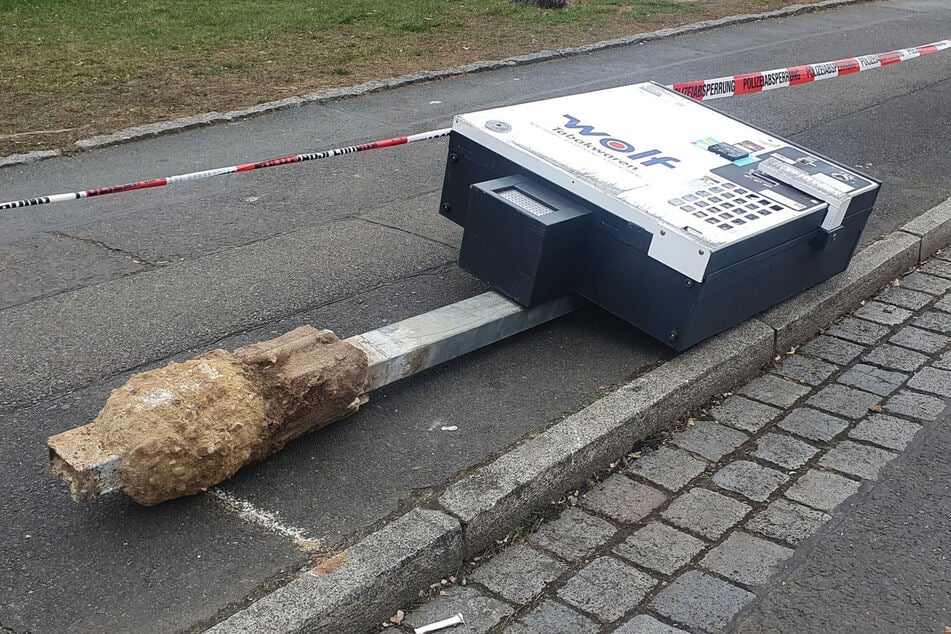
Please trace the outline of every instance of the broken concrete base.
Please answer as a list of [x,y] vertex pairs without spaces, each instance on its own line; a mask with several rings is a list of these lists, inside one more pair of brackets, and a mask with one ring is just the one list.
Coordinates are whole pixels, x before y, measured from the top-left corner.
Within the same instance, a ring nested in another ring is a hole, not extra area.
[[367,355],[329,332],[303,326],[277,338],[228,352],[218,349],[188,361],[135,375],[123,386],[113,391],[100,414],[92,423],[48,438],[52,471],[68,482],[74,499],[83,499],[122,489],[139,504],[152,505],[174,498],[201,492],[231,476],[243,466],[280,450],[288,441],[354,413],[366,399],[363,394],[367,375]]

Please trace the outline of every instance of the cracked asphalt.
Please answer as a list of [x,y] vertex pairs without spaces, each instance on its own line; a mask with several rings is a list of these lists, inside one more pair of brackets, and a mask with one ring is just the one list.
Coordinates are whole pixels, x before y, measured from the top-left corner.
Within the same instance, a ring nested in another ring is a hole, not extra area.
[[[144,509],[117,495],[93,504],[75,505],[48,469],[45,438],[93,419],[105,399],[130,373],[218,347],[233,348],[308,323],[349,336],[482,292],[484,285],[455,267],[460,231],[436,213],[446,148],[442,140],[143,192],[7,212],[0,219],[0,485],[0,626],[21,632],[200,630],[270,589],[306,563],[307,557],[285,536],[240,521],[207,495]],[[247,468],[222,488],[334,548],[355,539],[417,499],[583,404],[599,393],[665,360],[670,353],[635,330],[596,309],[588,309],[376,392],[360,414],[291,445],[269,461]],[[447,79],[175,134],[0,171],[0,197],[4,200],[125,182],[448,126],[456,113],[651,79],[664,83],[826,60],[925,43],[948,37],[951,9],[944,0],[892,0],[734,27],[548,62]],[[869,172],[886,183],[863,240],[875,239],[951,195],[951,159],[939,141],[951,134],[951,52],[789,90],[713,102],[713,106]]]

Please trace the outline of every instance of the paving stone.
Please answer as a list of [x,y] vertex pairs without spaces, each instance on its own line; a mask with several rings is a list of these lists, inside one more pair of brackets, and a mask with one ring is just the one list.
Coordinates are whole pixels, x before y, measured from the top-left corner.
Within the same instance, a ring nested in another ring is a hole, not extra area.
[[790,479],[787,475],[779,471],[763,466],[751,461],[737,460],[722,467],[711,479],[720,487],[740,494],[749,499],[760,502],[764,501],[780,486]]
[[884,449],[850,441],[842,441],[823,456],[819,461],[820,465],[869,480],[877,480],[886,463],[898,455]]
[[951,295],[944,295],[934,306],[934,308],[946,312],[951,312]]
[[675,499],[661,514],[665,519],[678,526],[710,539],[716,539],[745,517],[751,508],[746,504],[707,489],[694,488]]
[[951,314],[934,310],[932,311],[927,311],[912,322],[914,326],[944,334],[951,334]]
[[887,370],[864,364],[857,364],[838,378],[838,382],[847,385],[882,396],[886,396],[897,390],[909,375],[895,371]]
[[820,441],[828,441],[847,428],[848,422],[842,419],[811,408],[798,408],[793,410],[783,419],[778,423],[778,427],[794,434],[808,439]]
[[696,453],[712,461],[716,461],[725,455],[730,453],[749,439],[749,435],[747,434],[711,421],[700,421],[692,427],[688,427],[685,431],[673,434],[672,442],[683,449]]
[[444,619],[451,615],[463,613],[466,625],[453,628],[453,634],[481,634],[486,632],[503,619],[514,613],[514,609],[503,602],[488,596],[471,586],[452,586],[446,590],[448,596],[441,595],[433,598],[406,615],[403,623],[412,628],[418,627]]
[[634,617],[620,628],[615,630],[613,634],[687,634],[686,631],[668,625],[659,621],[648,615],[641,614]]
[[917,432],[921,429],[921,425],[883,414],[876,414],[858,423],[856,427],[849,432],[849,437],[873,443],[889,449],[900,451],[904,450]]
[[606,621],[614,621],[620,618],[627,612],[636,607],[657,582],[654,578],[612,557],[600,557],[587,565],[568,581],[557,593],[559,597],[582,610],[596,615]]
[[531,542],[548,550],[569,561],[576,561],[585,558],[595,549],[612,538],[617,531],[615,527],[605,520],[575,508],[568,508],[554,521],[546,522],[529,538]]
[[766,375],[754,379],[736,391],[761,402],[780,407],[789,407],[800,398],[809,393],[810,388],[784,379],[774,375]]
[[933,362],[932,366],[940,369],[951,370],[951,351],[946,351],[948,352],[943,353],[939,359]]
[[890,287],[878,294],[877,300],[897,305],[908,309],[917,310],[925,306],[934,299],[931,295],[902,287]]
[[[826,331],[826,334],[864,345],[870,345],[876,343],[889,333],[889,328],[883,324],[852,317],[845,317]],[[886,304],[877,304],[885,309],[883,312],[891,311],[904,311],[909,317],[911,313],[900,308]]]
[[690,455],[683,450],[663,446],[651,453],[645,454],[630,465],[629,471],[665,488],[671,491],[677,491],[684,487],[690,480],[699,475],[705,470],[707,463]]
[[[567,632],[583,634],[597,634],[600,630],[600,625],[567,606],[552,600],[547,600],[524,616],[517,622],[503,631],[507,634],[550,634],[554,632]],[[455,634],[458,630],[454,628],[446,631]],[[463,613],[467,621],[469,617]]]
[[492,559],[475,570],[470,579],[480,583],[492,591],[516,603],[527,603],[544,589],[545,585],[551,582],[567,569],[564,564],[523,544],[517,544],[507,548]]
[[949,337],[911,326],[905,326],[889,339],[890,342],[895,344],[930,354],[937,352],[943,348],[949,342]]
[[754,433],[777,418],[783,411],[777,408],[750,400],[741,396],[731,396],[712,409],[711,413],[718,422],[749,432]]
[[621,474],[613,474],[586,494],[582,501],[582,506],[588,509],[602,513],[619,522],[626,523],[634,523],[640,520],[666,501],[666,494],[652,487],[635,481]]
[[839,365],[846,365],[867,350],[864,346],[825,335],[820,335],[802,346],[799,351]]
[[[889,331],[886,326],[900,325],[914,314],[907,309],[888,304],[875,301],[870,301],[854,312],[854,316],[879,324],[878,328],[871,330],[867,336],[869,340],[865,341],[856,340],[849,337],[843,337],[860,343],[871,344],[876,342]],[[873,337],[873,333],[877,333],[878,337]]]
[[885,368],[909,372],[919,369],[930,357],[919,352],[902,347],[886,344],[874,347],[870,353],[864,356],[862,360]]
[[737,530],[704,557],[700,564],[707,569],[731,580],[750,586],[763,586],[778,569],[781,564],[793,554],[794,550]]
[[951,288],[951,280],[926,274],[919,272],[915,272],[902,279],[901,284],[906,288],[934,295],[939,296]]
[[797,546],[811,536],[819,526],[832,517],[826,513],[783,499],[778,499],[746,523],[748,529],[778,540]]
[[921,391],[932,393],[944,398],[951,397],[951,371],[927,367],[914,374],[908,383],[908,387]]
[[907,390],[902,390],[888,400],[884,406],[884,410],[889,413],[902,415],[919,420],[928,422],[936,420],[937,416],[946,408],[946,403],[941,399]]
[[942,259],[933,259],[922,265],[919,270],[930,275],[933,275],[946,278],[951,278],[951,263]]
[[697,538],[659,522],[651,522],[634,533],[627,539],[616,547],[613,552],[618,555],[651,570],[670,575],[686,564],[705,547],[705,543]]
[[817,448],[796,438],[783,434],[769,433],[758,439],[756,449],[752,455],[788,469],[794,470],[800,468],[819,451]]
[[854,420],[861,418],[868,412],[868,408],[879,403],[881,399],[879,396],[850,387],[834,384],[826,387],[807,401],[807,404]]
[[834,473],[814,470],[810,470],[791,486],[786,493],[786,497],[792,500],[822,511],[830,511],[857,492],[859,488],[859,483]]
[[755,595],[734,585],[698,571],[687,571],[655,597],[651,605],[656,612],[677,622],[692,627],[715,633],[723,631],[737,612],[754,599]]
[[789,379],[814,386],[820,384],[837,371],[838,367],[821,360],[797,354],[787,356],[774,368],[774,372]]

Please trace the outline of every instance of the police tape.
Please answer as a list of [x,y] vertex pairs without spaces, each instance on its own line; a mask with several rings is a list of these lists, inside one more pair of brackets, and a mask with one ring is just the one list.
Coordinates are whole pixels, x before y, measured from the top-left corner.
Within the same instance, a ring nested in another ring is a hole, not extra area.
[[913,59],[937,52],[951,47],[951,39],[905,49],[820,63],[796,66],[690,82],[678,83],[668,87],[678,92],[699,101],[749,94],[808,83],[873,69]]
[[[937,42],[900,50],[820,63],[676,84],[666,87],[699,101],[761,92],[850,74],[906,61],[951,48],[951,40],[942,40]],[[177,184],[219,176],[327,158],[448,136],[452,129],[446,128],[400,137],[316,152],[291,155],[256,162],[211,169],[113,186],[89,189],[75,192],[49,195],[0,203],[0,211],[80,199]]]
[[316,160],[421,141],[447,136],[452,129],[446,128],[400,137],[322,151],[285,156],[252,163],[248,163],[129,183],[68,193],[56,194],[0,203],[0,210],[5,210],[61,202],[183,183],[212,177]]

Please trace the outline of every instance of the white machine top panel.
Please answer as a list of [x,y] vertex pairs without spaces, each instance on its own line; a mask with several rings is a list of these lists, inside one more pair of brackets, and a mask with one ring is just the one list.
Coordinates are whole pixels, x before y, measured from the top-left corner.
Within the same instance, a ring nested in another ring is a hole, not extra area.
[[690,244],[696,262],[675,268],[692,270],[691,276],[699,279],[711,252],[826,207],[826,203],[799,191],[793,192],[754,168],[760,159],[769,154],[791,164],[816,166],[816,160],[832,169],[812,169],[834,189],[853,194],[870,183],[767,134],[652,83],[644,83],[456,116],[453,129],[572,192],[650,231],[655,236],[677,236],[670,246],[675,252]]

